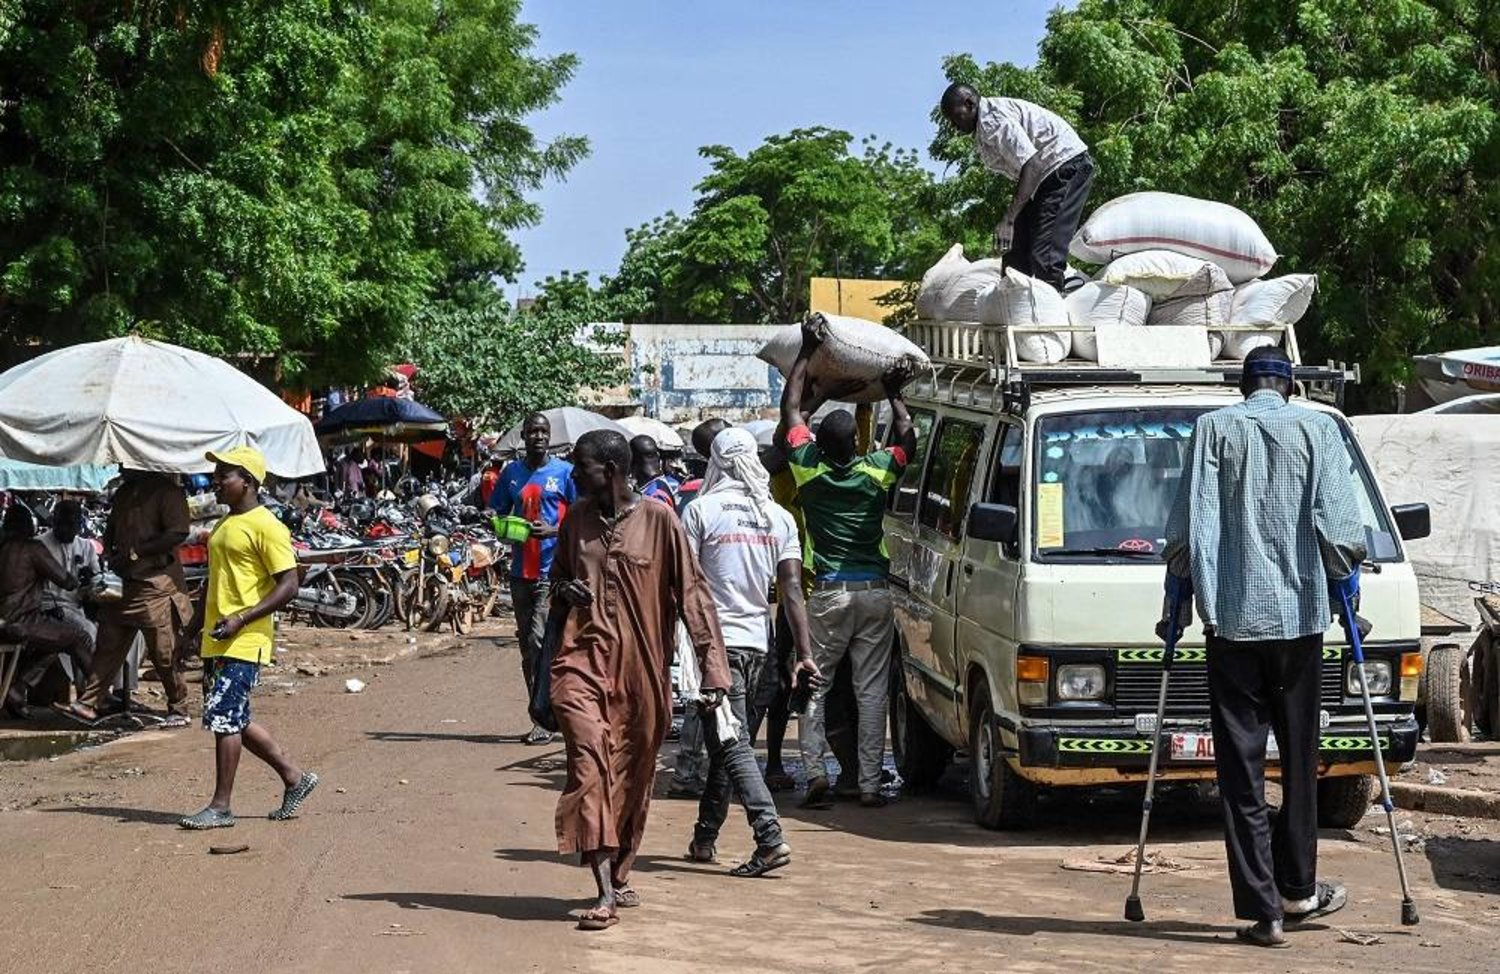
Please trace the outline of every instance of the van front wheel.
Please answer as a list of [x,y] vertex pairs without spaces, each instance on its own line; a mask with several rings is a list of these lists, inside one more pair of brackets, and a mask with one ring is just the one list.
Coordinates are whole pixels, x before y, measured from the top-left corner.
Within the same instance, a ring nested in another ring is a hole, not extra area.
[[999,724],[991,703],[988,688],[981,683],[976,691],[972,706],[970,726],[970,792],[975,818],[978,824],[989,829],[1019,829],[1031,827],[1036,821],[1037,787],[1016,773],[1003,753]]

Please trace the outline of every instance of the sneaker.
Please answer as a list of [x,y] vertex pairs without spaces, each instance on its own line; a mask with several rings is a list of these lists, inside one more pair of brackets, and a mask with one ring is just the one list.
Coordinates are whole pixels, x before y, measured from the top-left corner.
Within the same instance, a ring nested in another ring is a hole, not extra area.
[[282,821],[292,818],[303,803],[317,786],[320,780],[318,774],[311,772],[305,772],[296,784],[285,789],[282,805],[268,814],[269,820]]
[[210,807],[206,807],[195,814],[183,817],[178,823],[181,828],[189,830],[203,830],[232,827],[236,824],[233,814],[228,810],[218,810]]
[[524,743],[531,746],[551,744],[553,738],[553,734],[538,725],[533,725],[531,730],[524,739]]
[[1347,891],[1343,884],[1317,881],[1314,895],[1301,900],[1294,901],[1283,898],[1283,907],[1285,922],[1296,923],[1331,914],[1343,908],[1347,902]]

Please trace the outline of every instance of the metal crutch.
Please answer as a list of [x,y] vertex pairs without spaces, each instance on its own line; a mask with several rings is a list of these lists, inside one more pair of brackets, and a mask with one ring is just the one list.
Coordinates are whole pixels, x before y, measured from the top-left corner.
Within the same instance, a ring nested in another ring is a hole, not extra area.
[[1166,637],[1163,668],[1159,690],[1150,761],[1137,847],[1131,891],[1126,901],[1124,915],[1128,921],[1139,922],[1145,919],[1139,893],[1146,843],[1153,800],[1168,687],[1178,639],[1178,621],[1182,599],[1180,594],[1174,593],[1170,602],[1169,626]]

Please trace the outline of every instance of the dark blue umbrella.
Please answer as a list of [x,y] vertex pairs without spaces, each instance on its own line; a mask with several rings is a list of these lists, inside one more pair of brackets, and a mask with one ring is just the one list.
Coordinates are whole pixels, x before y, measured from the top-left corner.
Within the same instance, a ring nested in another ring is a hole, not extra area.
[[413,441],[440,438],[448,427],[443,416],[428,407],[409,400],[392,397],[371,397],[340,406],[324,416],[314,427],[319,437],[325,437],[356,433],[382,436],[386,438]]

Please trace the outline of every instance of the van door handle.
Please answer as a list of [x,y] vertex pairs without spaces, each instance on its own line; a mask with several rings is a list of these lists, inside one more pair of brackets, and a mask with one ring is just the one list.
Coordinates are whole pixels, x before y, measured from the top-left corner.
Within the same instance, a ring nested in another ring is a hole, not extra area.
[[974,566],[969,563],[965,563],[962,569],[965,576],[972,576],[974,573]]

